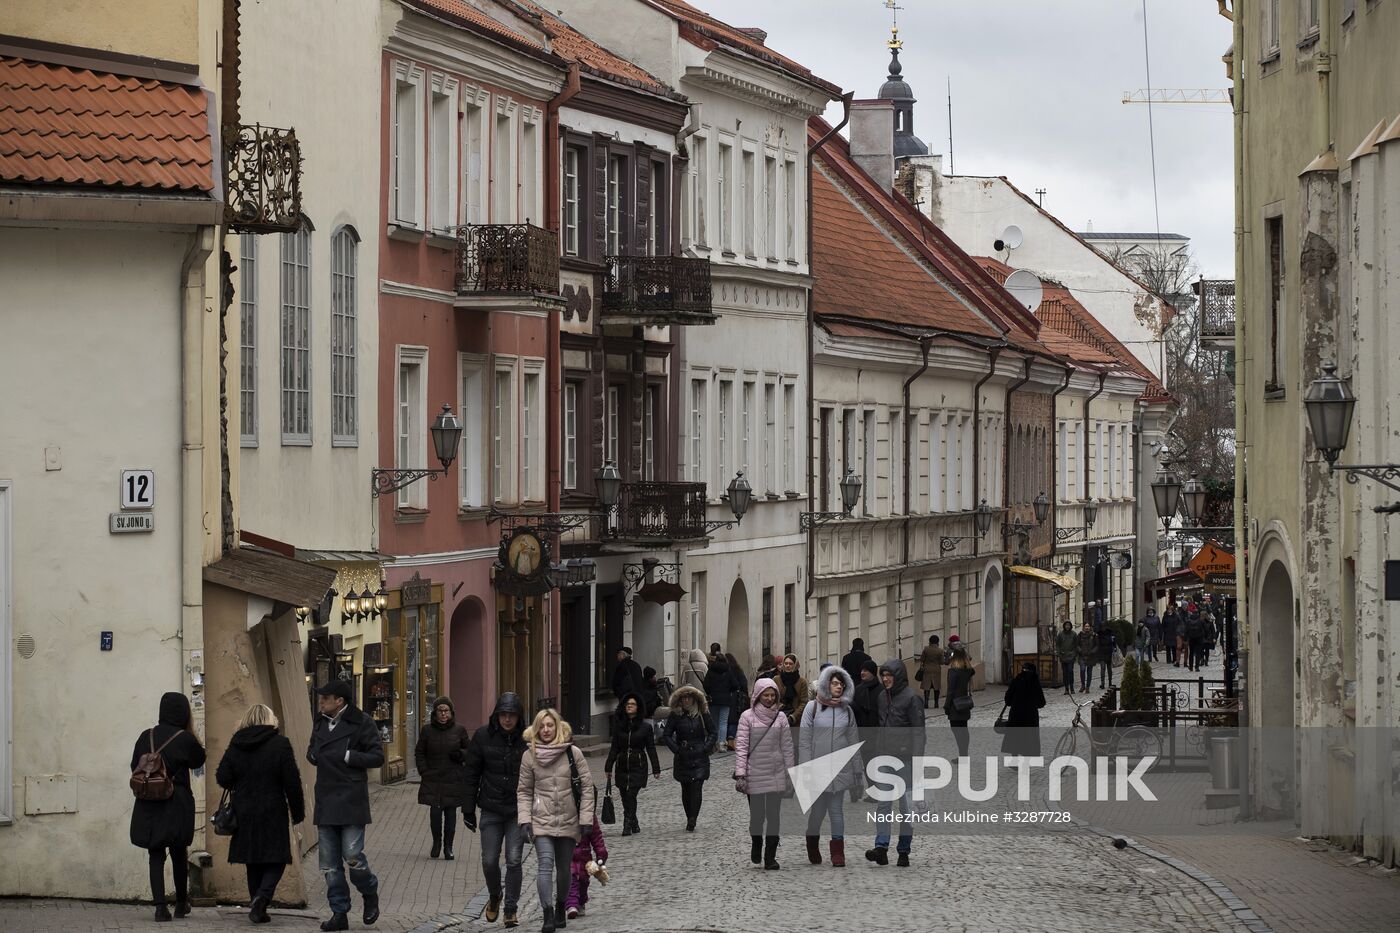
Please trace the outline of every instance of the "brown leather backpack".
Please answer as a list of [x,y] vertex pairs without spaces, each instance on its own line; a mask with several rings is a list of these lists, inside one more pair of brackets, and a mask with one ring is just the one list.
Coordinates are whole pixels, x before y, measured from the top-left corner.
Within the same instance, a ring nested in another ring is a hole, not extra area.
[[161,801],[172,799],[174,791],[174,785],[161,752],[180,734],[178,730],[157,749],[154,744],[154,728],[147,732],[151,750],[141,755],[131,775],[130,786],[136,799],[140,800]]

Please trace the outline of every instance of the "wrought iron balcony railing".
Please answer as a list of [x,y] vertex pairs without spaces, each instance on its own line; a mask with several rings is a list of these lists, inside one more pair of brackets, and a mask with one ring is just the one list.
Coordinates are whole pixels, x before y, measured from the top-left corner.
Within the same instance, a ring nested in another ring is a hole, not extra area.
[[295,131],[253,124],[227,125],[222,134],[226,189],[225,224],[234,232],[262,233],[294,232],[299,227],[301,216],[301,153]]
[[625,318],[638,323],[661,325],[713,324],[717,318],[712,307],[711,267],[707,259],[666,256],[608,256],[608,267],[600,311],[604,317]]
[[622,540],[671,541],[698,539],[707,537],[706,508],[706,483],[646,481],[648,482],[622,483],[615,521],[615,537]]
[[1200,339],[1203,346],[1214,348],[1233,348],[1235,337],[1236,301],[1235,280],[1200,280],[1200,308],[1199,319]]
[[528,224],[486,224],[457,227],[456,288],[459,295],[486,293],[558,295],[560,285],[558,241],[556,233]]

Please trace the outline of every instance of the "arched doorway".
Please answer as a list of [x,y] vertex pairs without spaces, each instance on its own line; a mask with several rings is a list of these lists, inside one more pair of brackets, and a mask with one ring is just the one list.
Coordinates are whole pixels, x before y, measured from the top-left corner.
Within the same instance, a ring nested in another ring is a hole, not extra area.
[[[729,595],[727,631],[723,647],[735,656],[741,667],[747,673],[751,673],[755,668],[755,650],[751,646],[751,635],[749,625],[749,609],[747,591],[742,579],[736,579]],[[758,646],[757,653],[766,650],[766,646]]]
[[455,607],[450,622],[448,636],[448,674],[446,679],[456,711],[457,720],[470,728],[484,724],[491,711],[490,704],[495,685],[485,679],[491,667],[481,662],[487,656],[486,633],[484,624],[485,606],[477,596],[469,596]]
[[1002,619],[1002,577],[999,565],[988,568],[984,577],[981,638],[984,669],[984,684],[1002,683],[1004,645]]
[[1260,653],[1258,710],[1261,735],[1258,745],[1259,773],[1255,782],[1260,808],[1265,812],[1287,817],[1293,815],[1296,800],[1295,787],[1297,760],[1296,737],[1297,711],[1296,700],[1295,596],[1291,576],[1283,560],[1274,560],[1264,574],[1253,625],[1257,627]]

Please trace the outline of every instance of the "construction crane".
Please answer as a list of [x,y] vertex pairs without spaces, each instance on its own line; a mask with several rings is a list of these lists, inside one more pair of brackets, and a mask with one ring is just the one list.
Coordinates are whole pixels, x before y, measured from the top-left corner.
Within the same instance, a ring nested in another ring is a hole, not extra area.
[[1154,88],[1123,92],[1123,104],[1221,104],[1228,105],[1232,103],[1229,89],[1164,89]]

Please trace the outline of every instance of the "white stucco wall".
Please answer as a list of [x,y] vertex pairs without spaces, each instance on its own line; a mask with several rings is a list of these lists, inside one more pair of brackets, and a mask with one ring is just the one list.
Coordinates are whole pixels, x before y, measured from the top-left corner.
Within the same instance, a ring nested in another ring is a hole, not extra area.
[[[0,685],[0,703],[10,711],[13,727],[11,782],[13,823],[0,826],[0,893],[113,898],[141,897],[147,890],[146,858],[129,844],[129,756],[140,731],[155,722],[160,694],[183,689],[180,562],[181,445],[180,270],[190,233],[0,228],[0,424],[0,481],[12,523],[8,551],[0,528],[0,590],[11,580],[12,635],[32,634],[36,650],[27,660],[7,641],[14,682]],[[108,515],[119,510],[119,482],[122,469],[155,470],[154,532],[111,535]],[[102,631],[113,632],[112,651],[99,650]]]

